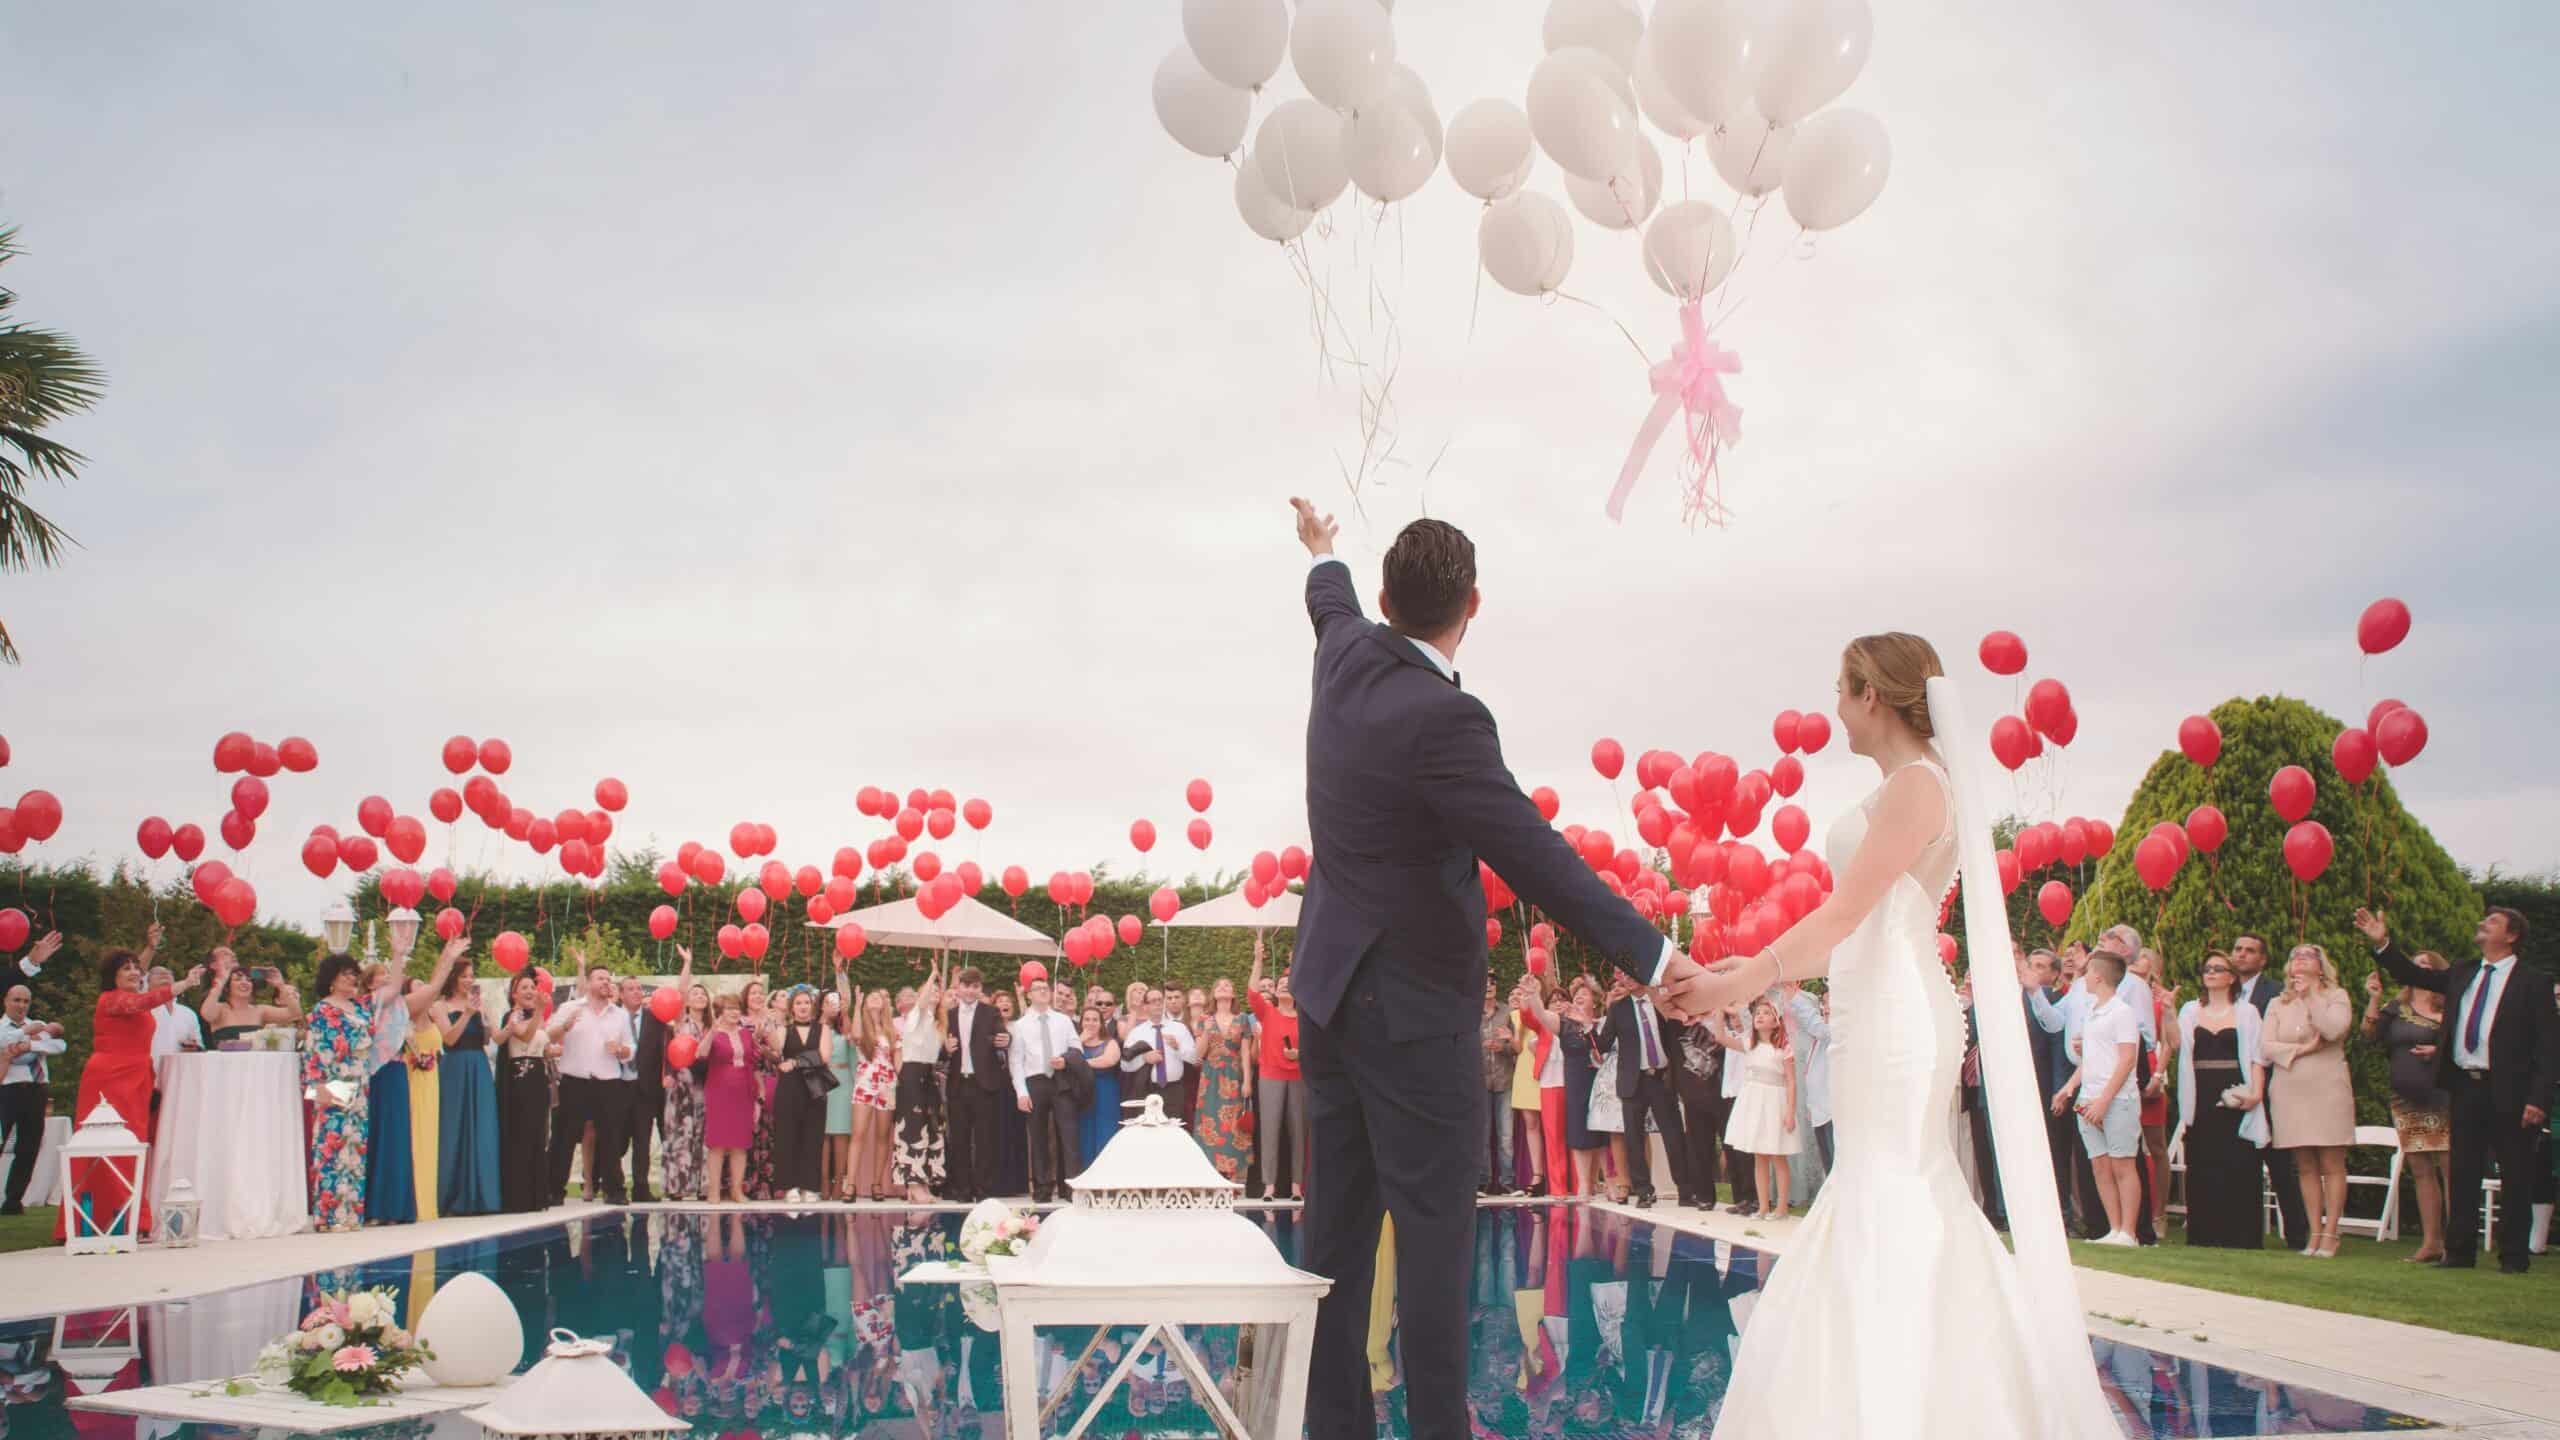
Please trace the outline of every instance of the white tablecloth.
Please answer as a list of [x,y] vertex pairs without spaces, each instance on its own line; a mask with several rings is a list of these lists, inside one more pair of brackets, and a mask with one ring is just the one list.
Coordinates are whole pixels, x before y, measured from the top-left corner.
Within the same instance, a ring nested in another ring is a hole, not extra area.
[[151,1379],[162,1384],[203,1382],[245,1375],[255,1370],[257,1355],[267,1342],[295,1330],[302,1316],[303,1278],[289,1277],[162,1303],[156,1324],[147,1330]]
[[[70,1134],[70,1119],[57,1111],[48,1118],[43,1126],[37,1163],[22,1202],[29,1207],[55,1204],[58,1195],[60,1175],[60,1151]],[[9,1148],[0,1148],[0,1176],[5,1176],[14,1161],[14,1137],[10,1138]]]
[[191,1180],[200,1202],[199,1236],[205,1240],[270,1237],[304,1231],[310,1227],[300,1054],[285,1052],[214,1052],[166,1055],[157,1062],[161,1098],[152,1151],[146,1166],[147,1189],[155,1212],[177,1178]]

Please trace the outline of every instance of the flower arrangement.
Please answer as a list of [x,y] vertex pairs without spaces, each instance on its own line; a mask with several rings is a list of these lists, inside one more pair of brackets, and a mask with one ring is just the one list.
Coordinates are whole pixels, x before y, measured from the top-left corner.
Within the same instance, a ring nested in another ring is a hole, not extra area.
[[963,1220],[959,1239],[961,1255],[970,1264],[983,1266],[989,1256],[1015,1256],[1026,1250],[1038,1232],[1039,1222],[1035,1216],[1024,1215],[999,1201],[991,1200],[981,1203]]
[[397,1322],[398,1300],[388,1288],[325,1294],[295,1332],[271,1342],[260,1353],[258,1371],[261,1379],[326,1404],[355,1407],[392,1391],[401,1375],[430,1358],[433,1352]]

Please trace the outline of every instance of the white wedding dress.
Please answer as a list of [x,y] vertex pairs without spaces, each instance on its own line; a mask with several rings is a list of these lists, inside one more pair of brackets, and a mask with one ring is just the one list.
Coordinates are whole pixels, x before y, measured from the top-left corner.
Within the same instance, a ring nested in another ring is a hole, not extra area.
[[[2023,1229],[2036,1204],[2032,1172],[2045,1175],[2041,1204],[2054,1217],[2050,1237],[2021,1234],[2015,1261],[1968,1190],[1951,1137],[1966,1033],[1961,1006],[1935,951],[1937,907],[1957,869],[1964,807],[1949,804],[1950,824],[1832,956],[1829,983],[1835,1169],[1762,1290],[1741,1340],[1715,1436],[1720,1440],[1881,1437],[1920,1440],[2048,1440],[2122,1436],[2102,1397],[2063,1246],[2042,1122],[2029,1114],[2031,1152],[2005,1131],[1997,1138],[2011,1212]],[[1835,871],[1846,871],[1883,786],[1831,826],[1824,852]],[[1969,893],[1967,915],[1977,954],[2005,957],[2009,945],[1995,876],[1987,885],[1999,935],[1988,934]],[[1989,1032],[2004,1010],[2017,1028],[2014,1059],[2026,1060],[2021,1006],[1991,1004],[1978,1022]],[[2026,1063],[2024,1105],[2037,1108],[2031,1061]],[[1985,973],[1987,1000],[2008,993]],[[1947,773],[1921,762],[1944,785]],[[1942,720],[1939,735],[1962,733]]]

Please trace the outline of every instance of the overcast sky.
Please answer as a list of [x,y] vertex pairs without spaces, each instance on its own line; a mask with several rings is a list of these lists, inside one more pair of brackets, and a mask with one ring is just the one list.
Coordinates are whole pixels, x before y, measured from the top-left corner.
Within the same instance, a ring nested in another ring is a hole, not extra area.
[[[1460,658],[1524,783],[1561,786],[1572,818],[1603,819],[1610,797],[1584,759],[1595,736],[1768,761],[1774,711],[1827,704],[1841,640],[1880,627],[1928,634],[1968,683],[1978,726],[2011,697],[1970,658],[1983,631],[2017,629],[2083,717],[2053,813],[2114,815],[2183,716],[2236,694],[2289,693],[2354,716],[2387,692],[2426,714],[2433,744],[2395,783],[2459,860],[2536,871],[2560,861],[2548,738],[2559,726],[2549,412],[2560,368],[2557,10],[2547,5],[2183,7],[1879,0],[1874,62],[1849,95],[1892,134],[1893,178],[1872,212],[1810,245],[1773,213],[1754,240],[1751,299],[1719,335],[1743,356],[1730,530],[1683,530],[1667,450],[1616,527],[1599,505],[1649,394],[1615,318],[1660,355],[1675,325],[1626,236],[1580,226],[1568,305],[1476,285],[1473,202],[1442,174],[1383,223],[1342,204],[1309,254],[1370,354],[1369,284],[1399,316],[1398,469],[1374,477],[1356,514],[1337,459],[1358,449],[1357,388],[1321,371],[1305,281],[1236,219],[1227,169],[1178,150],[1151,115],[1149,77],[1180,34],[1178,5],[456,4],[417,8],[299,4],[19,6],[0,19],[0,219],[23,227],[19,318],[75,334],[112,377],[105,403],[61,433],[91,457],[78,485],[34,496],[82,542],[62,570],[0,581],[24,668],[0,673],[5,790],[54,789],[70,818],[42,855],[121,857],[147,813],[214,826],[228,799],[209,752],[224,729],[315,740],[321,769],[283,779],[246,866],[272,916],[308,925],[328,899],[295,858],[303,835],[377,790],[422,818],[447,734],[506,737],[516,802],[547,815],[618,775],[634,797],[615,844],[721,838],[741,818],[775,824],[794,864],[879,833],[852,808],[862,784],[941,786],[994,803],[987,866],[1129,865],[1128,821],[1153,817],[1180,871],[1184,781],[1215,782],[1216,865],[1299,840],[1307,639],[1287,495],[1337,508],[1364,594],[1394,529],[1426,506],[1476,537],[1486,604]],[[1397,41],[1447,115],[1479,95],[1523,96],[1542,6],[1404,0]],[[1837,743],[1809,767],[1816,830],[1873,780]],[[2417,615],[2403,649],[2360,666],[2354,617],[2386,592]],[[466,816],[457,859],[535,869]],[[1730,202],[1693,151],[1689,192]]]

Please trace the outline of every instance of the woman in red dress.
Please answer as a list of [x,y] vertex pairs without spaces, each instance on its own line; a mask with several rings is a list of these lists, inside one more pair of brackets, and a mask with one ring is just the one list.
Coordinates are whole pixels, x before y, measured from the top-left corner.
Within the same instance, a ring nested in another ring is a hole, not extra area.
[[[152,945],[139,954],[123,948],[109,949],[101,958],[91,1054],[81,1073],[74,1124],[84,1121],[102,1099],[112,1104],[128,1129],[147,1144],[151,1140],[154,1069],[151,1046],[156,1022],[151,1012],[173,1000],[172,985],[143,990],[143,980],[159,931],[153,926]],[[106,1166],[93,1165],[78,1195],[66,1195],[57,1223],[57,1239],[61,1238],[70,1207],[86,1197],[93,1216],[112,1216],[126,1199],[125,1187]],[[136,1205],[138,1233],[149,1231],[148,1202]],[[200,963],[187,974],[187,989],[201,982],[204,967]]]

